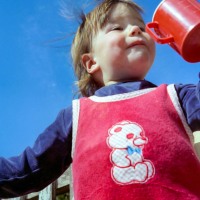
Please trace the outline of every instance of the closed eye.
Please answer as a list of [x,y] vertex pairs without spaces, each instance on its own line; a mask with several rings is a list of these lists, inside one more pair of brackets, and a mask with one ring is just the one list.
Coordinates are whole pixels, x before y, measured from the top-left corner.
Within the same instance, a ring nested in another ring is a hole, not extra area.
[[112,28],[111,31],[119,31],[123,30],[123,28],[119,26],[116,26]]

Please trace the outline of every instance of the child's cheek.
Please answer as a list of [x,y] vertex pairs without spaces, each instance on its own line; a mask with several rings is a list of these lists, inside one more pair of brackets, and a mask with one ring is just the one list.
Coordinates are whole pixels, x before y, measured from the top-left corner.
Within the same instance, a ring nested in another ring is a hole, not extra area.
[[110,36],[108,41],[109,41],[108,43],[111,49],[112,47],[113,51],[114,49],[117,50],[118,48],[118,51],[122,51],[123,50],[125,46],[125,42],[124,37],[122,37],[117,34],[112,34],[112,36]]
[[113,34],[110,39],[110,40],[113,44],[114,45],[118,45],[116,46],[122,47],[123,44],[124,46],[125,41],[124,37],[122,35],[118,34]]

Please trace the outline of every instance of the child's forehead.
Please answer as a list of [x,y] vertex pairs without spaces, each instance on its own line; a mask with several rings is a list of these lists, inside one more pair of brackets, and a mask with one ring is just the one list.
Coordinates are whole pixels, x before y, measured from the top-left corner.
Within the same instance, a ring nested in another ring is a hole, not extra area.
[[112,23],[113,21],[113,23],[117,21],[122,20],[125,18],[133,19],[134,20],[138,20],[142,22],[143,22],[143,20],[139,12],[135,9],[129,5],[128,4],[120,3],[116,3],[118,4],[114,5],[110,11],[108,18],[107,16],[107,21],[108,23]]

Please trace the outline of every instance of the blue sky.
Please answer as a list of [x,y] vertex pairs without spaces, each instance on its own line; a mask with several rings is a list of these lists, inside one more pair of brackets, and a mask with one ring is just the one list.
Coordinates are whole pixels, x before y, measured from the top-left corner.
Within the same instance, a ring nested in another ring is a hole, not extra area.
[[[18,0],[0,0],[0,22],[1,26],[0,37],[0,125],[0,156],[9,157],[20,153],[28,146],[32,146],[38,135],[54,120],[61,109],[70,105],[73,98],[73,94],[75,90],[73,81],[75,80],[71,64],[70,55],[70,46],[72,38],[71,33],[77,29],[77,22],[67,20],[61,16],[61,9],[66,6],[68,11],[92,1],[84,1],[82,0],[72,4],[72,0],[36,0],[32,1]],[[167,83],[197,83],[198,79],[198,74],[200,67],[200,63],[192,64],[185,61],[173,50],[167,45],[157,45],[157,53],[156,58],[151,70],[146,78],[156,84]],[[159,0],[149,1],[151,0],[135,0],[145,9],[144,18],[146,22],[150,22],[155,9],[160,2]]]

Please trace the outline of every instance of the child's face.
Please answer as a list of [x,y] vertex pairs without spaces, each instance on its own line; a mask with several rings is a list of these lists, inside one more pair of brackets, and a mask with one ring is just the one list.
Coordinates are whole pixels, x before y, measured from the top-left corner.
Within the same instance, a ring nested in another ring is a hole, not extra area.
[[109,17],[108,21],[104,27],[97,33],[93,40],[92,61],[90,66],[89,64],[90,72],[102,85],[106,85],[118,82],[134,80],[142,80],[150,68],[153,62],[155,54],[155,46],[154,42],[149,35],[145,31],[145,25],[139,14],[129,6],[122,3],[117,3],[113,8]]

